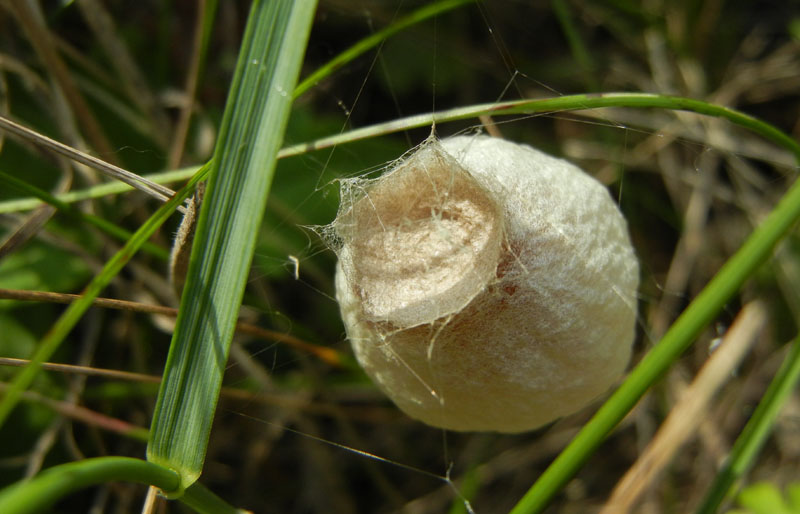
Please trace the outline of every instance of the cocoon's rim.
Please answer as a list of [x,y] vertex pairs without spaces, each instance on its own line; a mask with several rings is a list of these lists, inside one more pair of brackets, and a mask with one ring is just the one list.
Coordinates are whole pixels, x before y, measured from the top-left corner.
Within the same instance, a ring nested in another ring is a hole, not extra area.
[[331,243],[339,258],[335,285],[345,326],[358,361],[378,386],[407,414],[429,424],[447,429],[516,432],[532,429],[577,410],[602,393],[618,378],[627,364],[634,335],[638,266],[623,217],[604,186],[571,164],[523,145],[485,136],[459,136],[441,141],[431,138],[384,175],[374,180],[351,179],[343,182],[340,212],[330,227]]

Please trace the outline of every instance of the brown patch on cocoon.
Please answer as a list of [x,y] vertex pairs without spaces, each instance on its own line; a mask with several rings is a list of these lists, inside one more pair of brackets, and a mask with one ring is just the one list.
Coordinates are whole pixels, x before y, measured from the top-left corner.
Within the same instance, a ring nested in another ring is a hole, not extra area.
[[343,319],[357,359],[376,384],[406,413],[431,425],[456,430],[485,430],[515,432],[532,429],[583,407],[612,384],[627,365],[634,332],[638,267],[623,218],[603,186],[570,164],[525,146],[479,136],[428,142],[378,180],[348,180],[342,187],[342,207],[327,236],[339,257],[336,284]]

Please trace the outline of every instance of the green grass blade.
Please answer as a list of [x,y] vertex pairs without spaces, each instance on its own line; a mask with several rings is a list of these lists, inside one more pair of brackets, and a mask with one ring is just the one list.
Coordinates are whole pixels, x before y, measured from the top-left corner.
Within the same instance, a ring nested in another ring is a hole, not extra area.
[[213,161],[214,165],[199,219],[186,283],[154,415],[147,459],[178,471],[184,488],[193,483],[200,475],[228,352],[248,274],[257,232],[263,215],[279,148],[287,122],[292,97],[315,7],[315,1],[270,0],[253,2]]
[[[128,231],[100,217],[82,212],[47,192],[4,172],[0,171],[0,181],[13,188],[36,197],[74,219],[93,225],[108,234],[122,241],[127,241],[133,235]],[[163,260],[167,260],[169,255],[165,249],[146,241],[141,249]]]
[[165,491],[176,490],[179,486],[179,479],[176,473],[168,469],[143,460],[126,457],[100,457],[56,466],[44,471],[29,481],[19,482],[0,491],[0,512],[7,514],[31,514],[44,512],[62,497],[70,493],[92,485],[114,481],[125,481],[153,485]]
[[[114,181],[95,185],[82,190],[76,190],[55,195],[56,200],[65,204],[69,204],[89,199],[93,199],[111,195],[134,191],[134,187],[122,182]],[[200,169],[196,166],[189,167],[146,175],[143,177],[152,182],[163,184],[186,181]],[[34,209],[42,205],[43,198],[29,191],[33,197],[13,199],[0,202],[0,214],[27,211]]]
[[282,149],[278,157],[288,157],[373,137],[420,127],[429,127],[435,122],[440,124],[447,122],[475,118],[484,115],[497,116],[515,114],[527,114],[615,107],[658,108],[674,110],[684,110],[726,119],[741,126],[749,129],[774,142],[789,149],[800,160],[800,144],[777,128],[753,117],[732,109],[698,100],[681,97],[643,93],[600,93],[588,95],[582,94],[535,100],[526,99],[468,106],[432,113],[419,114],[357,129],[317,140],[310,143],[303,143]]
[[[46,511],[60,499],[69,494],[93,485],[115,481],[123,481],[155,486],[165,492],[178,490],[180,483],[177,473],[167,468],[139,459],[127,457],[99,457],[55,466],[42,472],[29,481],[18,482],[0,491],[0,511],[4,514],[32,514]],[[196,483],[187,489],[180,501],[200,513],[227,514],[239,514],[244,512],[232,506],[200,484]]]
[[697,512],[701,514],[711,514],[715,512],[728,493],[732,485],[744,475],[753,463],[757,455],[770,433],[781,407],[790,396],[800,378],[800,337],[793,341],[789,352],[777,374],[773,379],[755,411],[735,443],[724,467],[717,475],[703,503]]
[[42,363],[50,357],[99,294],[152,235],[169,217],[194,189],[197,183],[205,177],[206,168],[204,168],[183,188],[153,214],[131,237],[128,241],[106,264],[103,269],[84,290],[80,299],[71,304],[44,337],[30,361],[15,377],[0,404],[0,425],[2,425],[14,407],[19,402],[22,392],[29,386],[40,369]]
[[[619,388],[540,477],[512,511],[513,514],[540,512],[563,485],[567,482],[648,389],[687,348],[741,286],[769,256],[777,243],[787,233],[800,217],[800,181],[797,181],[765,220],[726,263],[697,297],[690,304],[660,341],[645,357]],[[797,143],[785,136],[792,144],[785,145],[799,156]]]
[[322,80],[344,65],[350,62],[370,49],[375,47],[393,35],[415,24],[465,4],[475,2],[475,0],[443,0],[425,6],[385,28],[361,40],[325,64],[298,84],[293,93],[294,98],[298,97]]

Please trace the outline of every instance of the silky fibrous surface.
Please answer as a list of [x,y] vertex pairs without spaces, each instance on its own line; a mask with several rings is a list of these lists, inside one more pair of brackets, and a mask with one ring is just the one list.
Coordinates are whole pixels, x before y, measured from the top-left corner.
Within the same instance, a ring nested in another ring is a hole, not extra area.
[[441,141],[430,139],[377,180],[349,180],[343,184],[341,209],[330,229],[330,240],[339,257],[336,280],[338,299],[348,335],[360,364],[383,391],[406,413],[431,425],[456,430],[486,430],[516,432],[531,429],[579,409],[610,387],[627,365],[634,333],[638,265],[628,236],[626,223],[604,186],[568,162],[547,155],[528,146],[484,136],[460,136]]
[[446,153],[429,148],[416,154],[379,179],[367,182],[353,181],[348,184],[346,198],[351,202],[335,221],[336,232],[344,243],[339,250],[340,267],[358,289],[364,315],[368,320],[405,328],[428,323],[463,309],[493,278],[502,243],[502,214],[494,201],[465,170],[460,170],[457,162]]

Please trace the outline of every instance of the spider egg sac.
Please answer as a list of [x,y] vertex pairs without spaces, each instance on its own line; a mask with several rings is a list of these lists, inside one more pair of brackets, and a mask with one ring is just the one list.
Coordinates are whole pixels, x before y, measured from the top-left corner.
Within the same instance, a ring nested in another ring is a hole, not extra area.
[[334,222],[327,228],[328,238],[337,255],[336,292],[347,333],[359,363],[375,383],[408,415],[433,426],[460,431],[518,432],[533,429],[580,409],[608,389],[627,367],[634,335],[639,268],[623,217],[605,187],[575,166],[524,145],[485,136],[458,136],[441,141],[431,138],[377,180],[351,179],[342,182],[342,204]]

